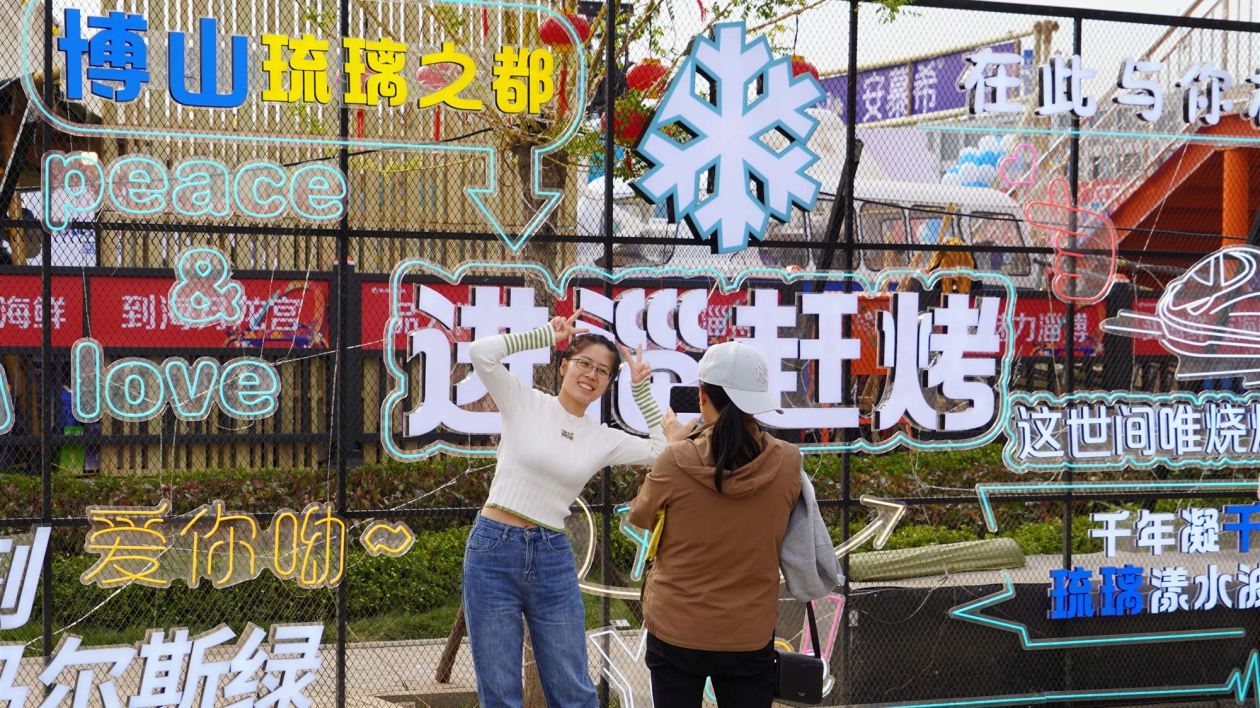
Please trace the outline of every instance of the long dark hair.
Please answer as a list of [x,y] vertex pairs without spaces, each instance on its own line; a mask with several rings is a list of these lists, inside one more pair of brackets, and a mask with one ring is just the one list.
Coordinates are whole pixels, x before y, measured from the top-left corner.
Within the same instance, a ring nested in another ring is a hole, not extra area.
[[721,494],[723,474],[728,470],[734,471],[755,459],[762,452],[757,438],[749,429],[747,423],[752,417],[742,412],[731,400],[724,390],[719,386],[701,382],[700,386],[715,408],[719,411],[719,415],[713,426],[712,447],[715,460],[714,482],[717,490]]

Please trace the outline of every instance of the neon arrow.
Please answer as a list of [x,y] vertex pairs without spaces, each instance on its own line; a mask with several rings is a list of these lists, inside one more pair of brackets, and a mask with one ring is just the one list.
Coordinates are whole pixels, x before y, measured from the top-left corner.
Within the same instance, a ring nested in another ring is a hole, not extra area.
[[848,708],[966,708],[990,706],[1043,704],[1063,702],[1108,701],[1142,699],[1214,696],[1227,696],[1232,694],[1241,705],[1251,692],[1260,701],[1260,652],[1251,650],[1245,669],[1235,669],[1225,683],[1198,686],[1064,691],[1011,695],[938,700],[919,702],[875,703],[853,705]]
[[[567,142],[573,131],[571,130],[557,141],[545,147],[535,147],[532,151],[532,169],[533,177],[532,194],[534,199],[543,200],[542,204],[529,221],[516,237],[511,236],[504,228],[501,221],[490,211],[483,199],[493,195],[497,191],[496,182],[494,156],[490,155],[488,159],[488,188],[466,187],[466,193],[495,233],[499,236],[513,253],[518,252],[526,242],[542,225],[555,209],[562,197],[562,192],[543,189],[541,185],[541,160],[542,156]],[[575,122],[570,128],[576,128]]]
[[1245,630],[1238,628],[1215,630],[1191,630],[1160,633],[1057,638],[1053,639],[1034,639],[1029,636],[1027,626],[1021,623],[980,614],[981,610],[1002,603],[1015,597],[1015,591],[1009,573],[1003,572],[1005,588],[998,592],[948,610],[950,617],[1011,632],[1018,634],[1024,649],[1057,649],[1090,646],[1125,645],[1177,641],[1191,641],[1245,637]]
[[[627,708],[635,708],[635,683],[629,679],[630,675],[640,673],[646,668],[643,664],[647,634],[647,630],[641,630],[637,647],[633,650],[623,641],[621,632],[614,629],[593,631],[587,635],[588,640],[605,661],[602,670],[603,675],[617,691],[621,700],[621,704]],[[604,651],[603,643],[609,643],[609,652]],[[651,695],[646,697],[651,706]]]
[[857,548],[870,539],[874,538],[873,547],[878,550],[883,548],[898,523],[905,513],[906,507],[904,503],[885,500],[863,494],[860,498],[861,504],[877,511],[877,518],[863,529],[843,543],[835,548],[835,554],[837,558],[841,558]]

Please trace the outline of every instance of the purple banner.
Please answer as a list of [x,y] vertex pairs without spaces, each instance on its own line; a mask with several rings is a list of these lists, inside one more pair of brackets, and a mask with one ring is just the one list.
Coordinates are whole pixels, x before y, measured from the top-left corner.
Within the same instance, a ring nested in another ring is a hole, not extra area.
[[[979,48],[913,62],[913,71],[909,63],[865,71],[858,73],[857,98],[857,124],[871,123],[905,117],[909,115],[924,115],[966,107],[967,95],[957,87],[959,79],[970,66],[964,57],[977,52]],[[824,99],[826,107],[844,118],[849,76],[841,75],[822,79],[820,83],[828,98]],[[1014,42],[992,46],[994,52],[1013,52],[1017,50]]]

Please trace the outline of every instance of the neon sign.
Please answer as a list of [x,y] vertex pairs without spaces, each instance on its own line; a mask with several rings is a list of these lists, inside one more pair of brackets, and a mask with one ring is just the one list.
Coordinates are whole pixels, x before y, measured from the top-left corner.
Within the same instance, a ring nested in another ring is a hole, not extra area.
[[[700,35],[676,75],[636,150],[652,168],[633,183],[637,192],[656,205],[669,201],[671,218],[682,218],[699,240],[712,239],[719,254],[746,249],[749,235],[761,240],[771,219],[788,222],[793,206],[812,210],[821,185],[805,172],[819,157],[806,146],[819,122],[805,111],[825,96],[817,81],[807,73],[794,78],[789,57],[774,58],[764,36],[749,40],[743,21],[715,24],[712,39]],[[774,133],[786,143],[781,150],[770,147],[760,139],[767,133]],[[708,83],[707,96],[696,90],[700,83]],[[751,84],[757,94],[750,100],[746,92]],[[689,136],[684,145],[679,142],[681,132]]]
[[[470,184],[463,189],[477,211],[511,251],[517,251],[543,225],[562,199],[561,191],[542,187],[542,157],[560,149],[576,134],[583,114],[571,111],[566,124],[552,142],[531,147],[531,197],[541,206],[511,235],[485,201],[498,190],[496,147],[457,145],[436,140],[422,143],[300,133],[282,134],[286,129],[250,131],[227,127],[196,131],[138,122],[141,111],[122,115],[122,122],[107,125],[73,122],[46,105],[30,74],[42,61],[42,1],[26,4],[22,27],[22,86],[33,107],[48,125],[72,135],[139,140],[191,139],[236,144],[445,152],[467,160],[484,161],[486,174],[481,184]],[[377,101],[394,103],[401,93],[397,83],[382,77],[400,61],[395,43],[348,37],[344,83],[349,93],[331,93],[326,51],[311,36],[264,35],[266,90],[257,96],[261,106],[269,101],[319,104],[322,97],[351,104],[365,104],[375,94]],[[149,85],[148,47],[141,33],[148,30],[144,16],[111,13],[96,19],[92,38],[68,34],[67,45],[54,48],[77,69],[87,69],[87,87],[81,74],[66,82],[116,101]],[[231,186],[234,194],[245,193],[228,205],[239,218],[268,219],[276,217],[282,205],[298,217],[317,220],[334,218],[340,184],[331,174],[285,175],[288,187],[297,180],[310,187],[310,200],[280,193],[282,168],[267,163]],[[527,112],[540,106],[555,88],[547,71],[548,50],[501,46],[491,90],[496,93],[496,105],[506,113]],[[225,108],[243,99],[239,95],[251,79],[234,34],[231,43],[231,87],[226,94],[215,94],[216,87],[226,85],[227,63],[218,64],[217,52],[199,52],[198,90],[170,87],[172,101],[200,101],[208,108]],[[437,0],[454,6],[538,12],[557,22],[574,47],[585,43],[566,16],[544,6],[492,0]],[[585,52],[575,52],[563,59],[572,66],[571,105],[586,106],[587,70]],[[206,210],[204,215],[222,219],[224,201],[217,201],[193,178],[188,195],[202,195],[190,210]],[[99,37],[102,43],[113,37],[111,62],[84,68],[81,60],[93,61],[91,43]],[[198,46],[214,46],[219,35],[215,18],[201,18]],[[169,60],[184,59],[184,33],[171,31]],[[131,187],[150,209],[160,203],[142,182]],[[432,63],[464,64],[462,54],[452,59],[443,49]],[[461,97],[442,95],[451,108],[461,108]],[[265,203],[260,208],[252,197],[256,185]],[[105,176],[98,163],[82,172]],[[85,190],[85,180],[75,178],[70,189]],[[188,76],[168,68],[152,75]],[[145,168],[139,178],[156,175],[156,168]],[[94,212],[100,202],[75,208]],[[205,166],[206,173],[220,174],[216,166]],[[471,78],[464,74],[453,86]],[[318,180],[327,178],[327,189]]]
[[257,578],[265,568],[282,580],[292,580],[305,589],[330,588],[340,584],[345,568],[346,525],[329,503],[309,503],[300,513],[286,508],[276,512],[269,528],[263,529],[250,513],[226,511],[221,500],[194,509],[187,520],[168,517],[169,502],[164,500],[157,506],[88,507],[87,513],[91,526],[83,548],[100,557],[95,564],[81,575],[80,582],[112,589],[132,584],[164,588],[178,578],[194,589],[205,578],[216,590]]
[[1188,630],[1145,634],[1078,636],[1050,638],[1032,638],[1026,624],[982,614],[981,610],[1000,604],[1014,598],[1016,593],[1009,573],[1003,571],[1004,588],[998,592],[952,608],[949,612],[950,617],[1017,634],[1024,650],[1059,649],[1093,646],[1101,646],[1238,638],[1245,635],[1245,630],[1236,628],[1219,630]]
[[[408,84],[401,74],[406,66],[407,45],[390,39],[342,38],[345,56],[343,77],[330,76],[329,41],[310,35],[262,34],[259,39],[265,49],[256,66],[250,66],[249,37],[231,35],[228,92],[219,94],[218,19],[211,17],[198,18],[197,89],[188,88],[187,38],[183,31],[168,31],[168,77],[182,77],[166,86],[174,102],[189,107],[227,109],[241,107],[249,96],[251,68],[260,69],[267,83],[260,96],[265,102],[327,104],[332,100],[334,79],[346,88],[341,98],[346,104],[402,106],[408,98]],[[148,65],[148,21],[144,15],[115,11],[85,18],[88,29],[100,30],[85,38],[82,10],[68,7],[63,12],[64,35],[55,41],[67,67],[66,98],[81,102],[85,96],[85,80],[92,95],[121,103],[135,101],[153,76]],[[541,113],[541,106],[554,97],[553,58],[549,50],[502,45],[495,56],[493,89],[496,107],[506,113]],[[420,65],[454,64],[462,68],[458,80],[417,100],[421,107],[444,103],[460,110],[481,110],[482,102],[457,98],[461,89],[473,81],[476,70],[470,56],[455,51],[448,41],[440,52],[421,55]]]
[[[224,163],[210,158],[185,159],[172,170],[151,156],[134,154],[119,157],[106,168],[90,154],[79,152],[68,154],[56,151],[45,154],[41,188],[45,198],[43,225],[52,232],[64,230],[76,213],[92,213],[107,201],[113,210],[134,217],[171,213],[187,217],[265,221],[291,216],[317,222],[339,219],[345,211],[345,201],[348,191],[346,176],[336,167],[323,164],[305,165],[291,170],[269,162],[252,162],[231,171]],[[59,190],[74,198],[53,205],[50,196]]]
[[[629,268],[613,276],[586,265],[569,269],[557,281],[542,267],[524,264],[471,264],[451,272],[421,259],[399,263],[390,278],[390,318],[384,326],[384,359],[392,386],[381,407],[381,443],[386,452],[398,460],[417,460],[439,452],[466,455],[493,455],[495,448],[439,440],[418,448],[402,448],[392,431],[402,429],[404,438],[428,436],[444,428],[465,436],[498,433],[497,412],[463,407],[486,396],[476,376],[463,377],[452,389],[452,367],[465,363],[467,346],[452,339],[531,329],[546,322],[551,308],[537,305],[534,288],[475,286],[468,304],[458,304],[427,284],[404,288],[403,277],[413,270],[457,285],[465,275],[506,271],[540,277],[558,307],[585,309],[595,329],[632,347],[641,346],[657,371],[652,392],[662,406],[674,386],[695,384],[695,359],[686,352],[707,349],[709,338],[695,318],[704,310],[708,292],[746,292],[748,303],[734,306],[727,324],[744,333],[736,337],[760,349],[770,363],[771,386],[781,394],[807,394],[809,401],[759,418],[768,426],[789,429],[858,428],[861,415],[871,415],[876,431],[889,431],[904,423],[920,430],[967,433],[962,439],[932,439],[900,429],[879,438],[801,446],[808,453],[860,450],[877,453],[903,445],[912,449],[959,449],[985,444],[998,436],[1008,412],[1006,390],[1013,347],[1002,347],[998,332],[1012,332],[1015,290],[1006,276],[964,270],[935,272],[928,277],[916,271],[888,271],[872,282],[852,273],[789,273],[775,269],[751,269],[732,281],[710,269]],[[858,312],[862,301],[907,278],[916,278],[929,290],[948,277],[982,280],[1002,297],[945,296],[942,305],[921,313],[918,293],[896,292],[873,337],[881,346],[871,348],[872,368],[888,370],[882,398],[868,411],[841,405],[841,363],[862,357],[862,341],[841,336],[844,318]],[[644,289],[628,287],[615,299],[570,283],[583,275],[612,281],[679,279],[684,287],[663,289],[650,295]],[[775,279],[786,284],[852,282],[856,292],[803,292],[796,301],[781,302],[780,289],[750,284]],[[400,407],[412,387],[411,373],[400,363],[398,334],[405,334],[406,359],[422,357],[423,401],[409,412]],[[508,368],[532,386],[534,367],[550,361],[550,352],[521,352]],[[615,396],[622,426],[642,432],[646,427],[635,415],[626,377]],[[788,363],[794,360],[816,362],[817,385],[802,387]],[[429,325],[404,333],[398,326],[418,309]],[[781,328],[818,325],[815,338],[799,338],[781,333]]]
[[1260,276],[1260,249],[1250,246],[1230,246],[1207,256],[1169,284],[1160,298],[1154,315],[1126,310],[1102,323],[1103,331],[1136,338],[1155,339],[1166,349],[1178,356],[1177,379],[1195,379],[1242,376],[1247,387],[1260,386]]
[[[200,692],[199,706],[230,702],[236,705],[273,704],[285,706],[311,705],[314,699],[307,692],[315,682],[324,660],[320,655],[320,643],[325,630],[322,623],[272,625],[269,633],[249,622],[234,645],[227,643],[238,635],[225,624],[191,637],[187,629],[149,629],[144,640],[130,644],[84,648],[81,637],[65,633],[32,686],[16,685],[24,651],[24,643],[0,643],[0,702],[22,707],[34,686],[50,706],[99,704],[104,706],[145,705],[191,705]],[[119,695],[129,687],[137,693],[125,702]],[[253,698],[264,689],[269,691],[263,699]],[[122,680],[125,673],[136,679]],[[172,670],[186,665],[187,671]]]
[[182,324],[195,327],[203,327],[219,323],[230,325],[239,323],[245,316],[241,303],[246,291],[241,283],[232,279],[230,261],[220,250],[210,247],[198,247],[185,250],[177,258],[175,269],[178,278],[168,295],[172,317]]
[[95,422],[107,413],[112,417],[132,422],[148,420],[160,416],[168,404],[178,419],[188,421],[203,420],[208,416],[213,402],[228,416],[240,420],[255,420],[271,416],[277,409],[281,378],[272,364],[257,357],[239,357],[222,364],[209,357],[201,357],[191,364],[181,357],[170,357],[160,365],[146,359],[133,357],[116,360],[107,367],[103,365],[103,348],[96,339],[85,338],[77,341],[71,349],[71,387],[73,416],[83,422]]
[[[1025,217],[1030,224],[1046,231],[1055,251],[1051,289],[1055,296],[1062,301],[1089,305],[1105,299],[1114,284],[1117,266],[1117,234],[1113,224],[1106,216],[1074,205],[1067,181],[1057,177],[1050,182],[1047,200],[1028,203],[1024,209]],[[1087,255],[1085,251],[1102,251],[1100,255]]]
[[1253,464],[1260,459],[1260,393],[1239,396],[1231,392],[1206,392],[1198,394],[1179,392],[1158,395],[1124,392],[1083,392],[1060,397],[1047,392],[1011,394],[1011,416],[1007,424],[1007,442],[1002,456],[1007,467],[1015,471],[1057,470],[1065,466],[1083,469],[1107,469],[1146,468],[1154,466],[1215,468]]

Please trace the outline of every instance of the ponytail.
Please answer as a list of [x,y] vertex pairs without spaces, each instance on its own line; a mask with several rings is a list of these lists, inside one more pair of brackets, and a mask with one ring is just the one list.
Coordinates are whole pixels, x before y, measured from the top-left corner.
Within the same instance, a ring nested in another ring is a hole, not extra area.
[[738,469],[754,459],[761,452],[757,439],[748,429],[747,420],[751,417],[741,411],[732,402],[724,390],[719,386],[701,382],[700,386],[720,414],[713,426],[712,445],[715,462],[714,481],[716,490],[721,494],[724,471]]

